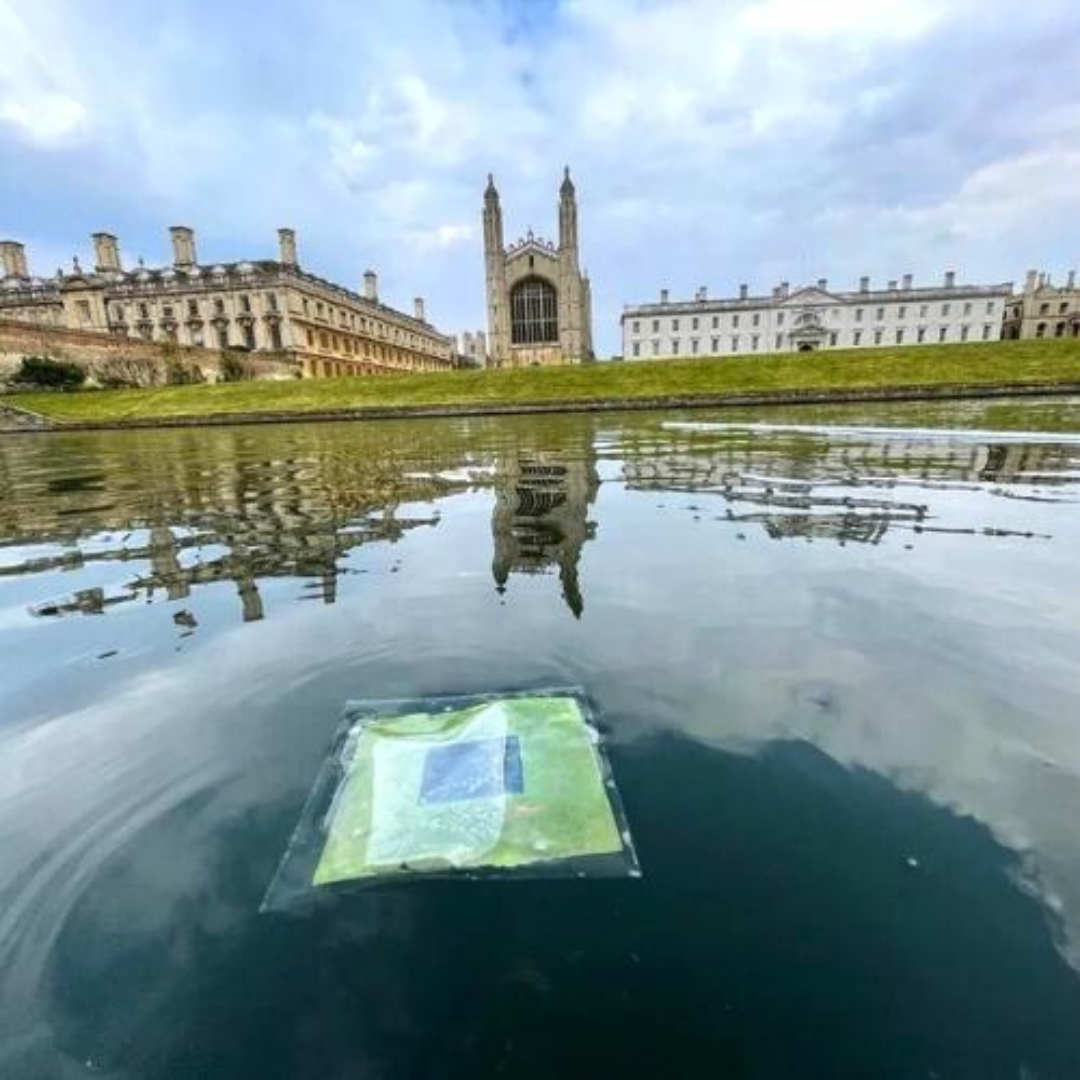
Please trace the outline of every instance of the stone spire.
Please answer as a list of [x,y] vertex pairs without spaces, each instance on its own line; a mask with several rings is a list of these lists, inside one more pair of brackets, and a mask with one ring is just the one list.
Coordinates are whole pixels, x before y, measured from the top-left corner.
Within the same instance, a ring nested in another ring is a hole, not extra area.
[[483,218],[485,253],[497,252],[501,252],[503,248],[503,230],[501,209],[498,192],[494,183],[493,174],[489,173],[487,186],[484,195],[484,203]]
[[506,258],[503,235],[503,222],[499,196],[492,176],[489,172],[487,185],[484,194],[483,217],[483,234],[486,292],[488,315],[488,331],[493,355],[501,359],[509,357],[510,343],[509,299],[506,275]]
[[576,250],[578,242],[576,195],[574,185],[570,177],[570,171],[568,165],[564,171],[564,177],[560,188],[559,211],[559,246],[561,250],[574,251],[576,260]]

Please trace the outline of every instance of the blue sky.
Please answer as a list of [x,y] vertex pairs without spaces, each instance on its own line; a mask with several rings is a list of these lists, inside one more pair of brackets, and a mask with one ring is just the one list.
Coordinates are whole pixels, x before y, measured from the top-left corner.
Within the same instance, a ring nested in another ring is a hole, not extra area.
[[26,241],[34,272],[50,273],[77,253],[88,263],[91,231],[116,231],[126,261],[166,262],[168,224],[192,225],[203,261],[275,255],[277,226],[297,228],[302,263],[313,271],[356,286],[369,265],[380,271],[382,297],[404,308],[421,293],[437,326],[452,332],[484,325],[480,211],[485,174],[496,172],[510,240],[531,228],[551,237],[561,167],[570,163],[580,194],[583,261],[593,279],[595,335],[601,353],[617,351],[620,307],[669,289],[686,297],[704,283],[714,295],[826,278],[841,288],[860,277],[935,280],[949,267],[963,280],[1020,281],[1029,265],[1062,275],[1080,260],[1080,15],[1075,0],[875,0],[417,0],[236,4],[118,0],[104,6],[58,0],[0,0],[0,235]]

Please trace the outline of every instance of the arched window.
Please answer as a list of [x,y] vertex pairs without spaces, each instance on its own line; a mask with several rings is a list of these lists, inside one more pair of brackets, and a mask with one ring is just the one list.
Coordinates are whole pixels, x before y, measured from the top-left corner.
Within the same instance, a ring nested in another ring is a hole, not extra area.
[[513,344],[529,344],[554,343],[558,341],[557,304],[557,291],[551,284],[541,278],[530,277],[515,285],[510,294],[511,320],[511,340]]

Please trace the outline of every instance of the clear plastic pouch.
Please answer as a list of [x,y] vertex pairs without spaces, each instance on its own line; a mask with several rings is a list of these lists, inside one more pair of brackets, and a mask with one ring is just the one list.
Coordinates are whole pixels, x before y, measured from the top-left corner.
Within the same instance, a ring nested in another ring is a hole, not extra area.
[[581,688],[555,688],[506,693],[393,701],[348,702],[342,723],[262,905],[263,912],[294,908],[340,891],[422,877],[549,877],[640,876],[640,866],[589,701]]

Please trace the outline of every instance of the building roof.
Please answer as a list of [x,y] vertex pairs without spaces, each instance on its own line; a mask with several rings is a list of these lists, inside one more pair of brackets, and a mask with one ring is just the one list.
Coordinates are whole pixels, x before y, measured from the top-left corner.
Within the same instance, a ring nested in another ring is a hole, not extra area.
[[999,284],[942,286],[905,289],[835,291],[809,286],[798,289],[783,297],[775,294],[725,298],[709,298],[670,302],[657,302],[625,306],[621,319],[658,315],[709,314],[715,312],[818,305],[836,305],[898,303],[960,300],[989,296],[1012,296],[1013,282]]
[[0,304],[6,299],[18,300],[23,297],[38,302],[51,299],[59,302],[63,292],[74,287],[102,287],[138,295],[141,289],[214,287],[224,281],[232,288],[254,285],[252,277],[286,275],[337,296],[340,300],[411,325],[435,336],[450,338],[436,330],[430,323],[304,270],[275,260],[261,259],[199,265],[184,269],[171,266],[153,268],[143,267],[117,272],[58,274],[51,278],[7,278],[0,282]]

